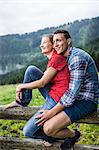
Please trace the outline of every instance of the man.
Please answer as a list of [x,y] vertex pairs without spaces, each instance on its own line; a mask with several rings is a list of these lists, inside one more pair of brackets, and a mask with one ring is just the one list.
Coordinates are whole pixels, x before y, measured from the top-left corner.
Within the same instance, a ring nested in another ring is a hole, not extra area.
[[[80,49],[73,47],[72,46],[72,42],[70,34],[65,30],[58,30],[54,32],[53,41],[55,50],[59,53],[57,54],[63,53],[65,57],[66,55],[66,59],[69,66],[70,74],[70,82],[68,91],[61,97],[60,102],[55,107],[48,111],[44,111],[42,112],[44,113],[37,117],[41,119],[37,122],[40,126],[44,122],[43,129],[46,135],[51,136],[57,138],[66,138],[66,139],[62,145],[61,143],[61,149],[65,150],[72,147],[79,138],[80,136],[80,132],[76,130],[71,130],[66,127],[68,126],[74,122],[84,117],[88,114],[92,113],[97,109],[97,105],[99,96],[99,87],[97,70],[94,62],[90,55],[84,51]],[[69,138],[67,140],[66,136],[67,137]]]

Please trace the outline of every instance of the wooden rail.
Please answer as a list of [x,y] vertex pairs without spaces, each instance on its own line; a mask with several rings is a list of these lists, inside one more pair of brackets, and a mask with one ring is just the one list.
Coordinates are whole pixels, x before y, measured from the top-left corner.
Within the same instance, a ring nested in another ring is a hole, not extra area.
[[[7,149],[11,150],[15,149],[16,150],[48,150],[46,149],[51,150],[51,149],[56,150],[60,150],[60,142],[55,143],[53,146],[54,147],[46,148],[44,147],[42,141],[40,140],[28,139],[24,138],[20,139],[21,138],[5,137],[0,137],[0,150],[9,150]],[[19,120],[27,120],[36,113],[36,111],[40,108],[38,107],[20,107],[8,109],[5,110],[4,108],[0,106],[0,119],[4,119]],[[79,120],[78,123],[96,124],[99,124],[99,109],[98,111],[84,118]],[[74,150],[99,150],[99,145],[83,145],[77,144],[74,146]]]
[[[22,120],[27,120],[34,115],[39,108],[40,107],[19,107],[8,109],[5,110],[3,107],[0,107],[0,119],[7,119]],[[99,110],[98,108],[97,112],[93,113],[94,114],[88,115],[88,116],[84,118],[79,120],[78,122],[80,123],[95,124],[99,124]]]

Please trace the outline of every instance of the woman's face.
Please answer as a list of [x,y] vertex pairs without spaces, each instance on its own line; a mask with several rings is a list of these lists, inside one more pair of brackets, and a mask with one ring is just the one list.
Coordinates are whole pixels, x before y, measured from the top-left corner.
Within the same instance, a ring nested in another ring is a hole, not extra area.
[[42,54],[47,54],[51,52],[53,47],[53,45],[50,40],[49,37],[43,37],[41,41],[41,43],[40,47],[42,51]]

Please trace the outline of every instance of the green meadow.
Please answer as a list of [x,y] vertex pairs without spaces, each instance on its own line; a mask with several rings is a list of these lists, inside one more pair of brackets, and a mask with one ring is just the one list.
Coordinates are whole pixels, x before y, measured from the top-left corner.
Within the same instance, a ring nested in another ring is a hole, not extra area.
[[[24,136],[22,130],[26,121],[22,121],[16,120],[18,121],[10,120],[2,120],[1,118],[0,123],[0,136],[6,136],[23,138]],[[97,125],[80,124],[79,125],[79,130],[80,130],[82,135],[80,141],[78,143],[82,144],[86,144],[99,145],[99,126]],[[0,86],[0,105],[8,104],[9,103],[15,100],[15,94],[16,86],[18,85],[2,85],[4,86]],[[40,94],[38,90],[33,90],[33,98],[30,103],[29,105],[32,106],[40,106],[44,103],[44,99],[43,98]],[[69,127],[71,128],[78,128],[77,124],[75,122],[74,124]]]

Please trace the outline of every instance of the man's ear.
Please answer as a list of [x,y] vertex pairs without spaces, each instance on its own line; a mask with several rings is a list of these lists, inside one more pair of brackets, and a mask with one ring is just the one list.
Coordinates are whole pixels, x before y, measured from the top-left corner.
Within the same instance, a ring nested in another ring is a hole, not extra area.
[[72,41],[71,38],[68,38],[67,40],[68,46],[71,45]]

